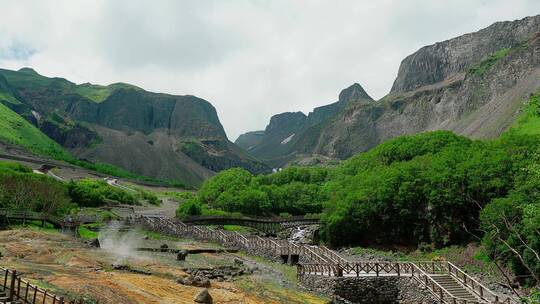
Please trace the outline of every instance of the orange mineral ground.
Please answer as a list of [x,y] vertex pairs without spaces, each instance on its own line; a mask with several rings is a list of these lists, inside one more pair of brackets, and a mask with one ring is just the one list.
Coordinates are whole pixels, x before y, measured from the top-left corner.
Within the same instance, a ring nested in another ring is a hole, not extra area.
[[[294,268],[274,263],[242,254],[203,254],[191,255],[183,262],[176,261],[174,255],[162,253],[144,253],[135,251],[121,257],[110,250],[92,248],[80,240],[54,232],[25,229],[0,231],[0,250],[4,256],[0,259],[0,266],[17,270],[23,277],[40,286],[61,295],[82,297],[90,303],[161,303],[194,303],[193,299],[203,288],[178,284],[175,279],[188,275],[181,269],[192,267],[209,267],[227,265],[232,265],[235,259],[241,259],[245,264],[257,269],[253,274],[238,277],[229,282],[220,282],[212,280],[208,290],[216,303],[327,303],[328,300],[300,290],[294,278]],[[167,240],[169,247],[185,248],[210,247],[215,245],[191,241]],[[120,263],[152,274],[148,275],[113,269],[111,265]],[[155,246],[165,241],[147,240],[141,234],[141,238],[146,246]]]

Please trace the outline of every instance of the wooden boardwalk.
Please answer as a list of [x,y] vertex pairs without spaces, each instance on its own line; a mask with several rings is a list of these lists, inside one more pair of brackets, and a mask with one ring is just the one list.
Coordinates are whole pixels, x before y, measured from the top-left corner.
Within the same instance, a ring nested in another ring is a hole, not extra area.
[[454,304],[474,304],[487,303],[491,304],[502,303],[511,304],[518,303],[509,298],[503,298],[491,291],[477,280],[466,273],[450,262],[358,262],[356,263],[334,264],[326,264],[318,263],[297,265],[299,277],[306,275],[310,275],[332,277],[381,277],[386,276],[409,277],[415,280],[421,285],[431,292],[441,303]]
[[225,246],[232,246],[245,249],[249,252],[266,256],[282,257],[284,262],[287,261],[297,265],[297,273],[299,277],[309,275],[331,277],[379,277],[386,276],[409,277],[431,292],[441,303],[452,304],[493,304],[500,303],[511,304],[518,303],[509,298],[503,298],[491,291],[475,279],[450,262],[362,262],[354,263],[350,262],[332,250],[324,246],[315,246],[295,244],[285,240],[278,240],[264,237],[243,235],[239,233],[210,228],[205,226],[191,225],[175,219],[141,216],[134,221],[150,230],[178,237],[186,237],[217,242]]
[[250,235],[245,235],[235,232],[214,229],[204,226],[190,225],[178,220],[159,217],[139,216],[134,221],[150,230],[169,235],[179,237],[190,237],[195,239],[212,241],[217,242],[225,246],[241,248],[246,249],[247,251],[264,253],[269,256],[279,257],[293,264],[300,262],[300,260],[315,263],[348,263],[345,259],[333,251],[324,246],[315,246],[295,244],[285,240],[280,240]]
[[[246,235],[236,232],[226,231],[198,225],[191,225],[175,219],[152,216],[140,216],[131,220],[136,224],[140,225],[149,230],[176,237],[185,237],[216,242],[228,247],[243,249],[251,253],[265,257],[281,258],[283,262],[297,265],[297,273],[300,278],[307,275],[329,277],[384,277],[388,276],[407,277],[413,279],[433,294],[441,303],[452,304],[491,304],[500,303],[511,304],[518,303],[509,298],[502,298],[450,262],[351,262],[325,246],[315,246],[300,244],[295,244],[286,240],[280,240],[252,235]],[[16,271],[0,268],[0,303],[43,304],[77,304],[54,295],[43,289],[31,284],[17,275]],[[39,214],[9,214],[5,213],[4,216],[24,220],[41,220],[49,222],[54,221],[61,223],[58,219],[46,218]]]

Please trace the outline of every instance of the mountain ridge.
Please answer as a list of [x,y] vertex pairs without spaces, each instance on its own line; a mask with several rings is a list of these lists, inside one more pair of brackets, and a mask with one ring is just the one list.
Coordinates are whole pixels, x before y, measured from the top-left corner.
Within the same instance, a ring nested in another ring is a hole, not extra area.
[[104,86],[89,84],[77,85],[63,78],[51,78],[40,75],[33,69],[24,68],[18,71],[0,69],[0,84],[11,90],[17,97],[18,103],[9,102],[8,98],[0,98],[0,102],[27,120],[78,158],[109,163],[142,175],[163,179],[174,179],[179,180],[191,186],[196,186],[217,171],[236,166],[243,167],[255,173],[268,171],[268,167],[236,147],[228,140],[214,107],[206,100],[190,95],[176,95],[149,92],[132,85],[120,83]]
[[[298,157],[321,155],[336,159],[345,159],[357,153],[365,151],[379,143],[396,136],[434,130],[449,130],[474,138],[492,138],[499,135],[510,126],[525,100],[540,88],[539,37],[540,15],[513,21],[498,22],[478,31],[423,47],[403,59],[391,90],[387,95],[377,101],[350,103],[319,123],[310,127],[285,151],[277,144],[282,137],[271,141],[263,139],[247,151],[274,166],[283,166],[290,162],[298,163]],[[263,146],[265,151],[276,151],[271,157],[259,152]]]

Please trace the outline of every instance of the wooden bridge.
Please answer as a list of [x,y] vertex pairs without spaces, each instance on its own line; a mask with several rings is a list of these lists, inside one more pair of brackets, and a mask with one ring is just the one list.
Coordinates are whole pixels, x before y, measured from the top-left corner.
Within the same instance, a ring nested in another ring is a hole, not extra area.
[[332,277],[379,277],[386,276],[409,277],[413,279],[432,293],[432,295],[442,303],[451,304],[493,304],[500,303],[513,304],[518,303],[509,298],[503,298],[491,291],[474,278],[469,275],[450,262],[359,262],[357,263],[333,264],[313,263],[315,264],[297,264],[297,270],[298,276],[310,275]]
[[242,248],[258,255],[280,257],[286,262],[297,265],[297,273],[300,278],[306,275],[333,277],[375,277],[386,276],[409,277],[431,292],[441,303],[450,304],[492,304],[499,303],[512,304],[517,303],[509,298],[502,298],[487,288],[475,279],[450,262],[366,262],[352,263],[325,246],[313,246],[296,244],[283,240],[244,235],[239,233],[214,229],[204,226],[190,225],[176,219],[167,219],[159,217],[140,216],[134,221],[153,231],[178,237],[190,237],[195,239],[215,241],[225,246],[232,246]]
[[182,222],[191,225],[236,225],[250,227],[271,234],[275,234],[285,229],[290,228],[307,225],[318,225],[321,221],[317,218],[308,218],[301,216],[296,216],[285,218],[276,218],[272,219],[264,218],[265,219],[258,218],[236,217],[210,216],[198,216],[182,219]]
[[263,253],[268,256],[280,257],[285,262],[295,264],[301,261],[316,263],[346,263],[347,261],[338,254],[324,246],[315,246],[295,244],[285,240],[280,240],[251,235],[244,235],[237,232],[226,231],[203,226],[189,225],[176,219],[171,219],[159,217],[139,216],[134,221],[150,230],[169,235],[179,237],[190,237],[196,239],[214,241],[226,246],[242,248],[248,251]]
[[77,235],[77,228],[82,224],[89,223],[93,223],[97,221],[96,217],[90,216],[71,216],[61,217],[43,213],[24,210],[15,210],[0,208],[0,226],[3,224],[9,224],[15,221],[20,222],[24,224],[31,221],[39,221],[44,228],[46,222],[52,225],[56,228],[60,229],[64,232]]
[[15,270],[11,270],[0,267],[0,303],[5,304],[78,304],[82,304],[82,300],[78,303],[72,301],[66,300],[62,297],[57,296],[44,289],[38,287],[21,278]]

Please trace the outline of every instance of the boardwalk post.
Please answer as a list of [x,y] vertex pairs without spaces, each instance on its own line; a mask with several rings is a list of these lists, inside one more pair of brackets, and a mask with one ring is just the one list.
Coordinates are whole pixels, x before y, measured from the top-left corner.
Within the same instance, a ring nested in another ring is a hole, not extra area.
[[15,288],[16,275],[16,271],[14,270],[13,269],[11,276],[10,288],[9,295],[9,302],[12,302],[14,298]]
[[28,301],[28,299],[29,285],[30,285],[28,281],[26,284],[26,288],[25,293],[24,301]]

